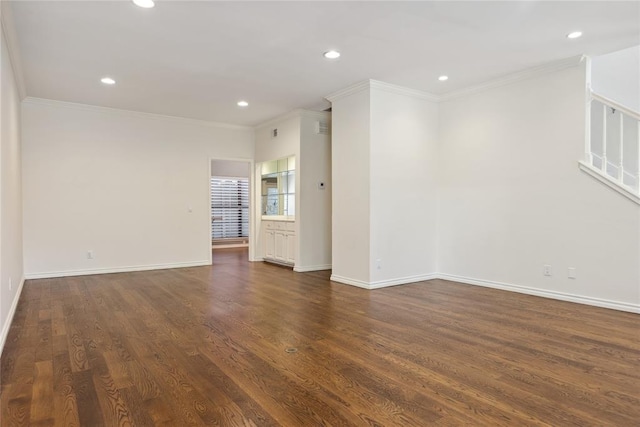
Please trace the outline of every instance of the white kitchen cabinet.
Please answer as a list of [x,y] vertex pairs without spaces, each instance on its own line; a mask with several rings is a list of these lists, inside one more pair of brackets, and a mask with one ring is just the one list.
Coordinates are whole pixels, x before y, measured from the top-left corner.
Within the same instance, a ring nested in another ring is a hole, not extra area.
[[264,251],[264,259],[268,261],[294,266],[295,264],[295,254],[297,245],[295,231],[295,222],[291,221],[263,221],[264,239],[265,248]]
[[274,258],[279,261],[284,262],[286,259],[286,243],[287,235],[282,231],[278,230],[274,232],[275,236],[275,251]]
[[275,235],[274,230],[266,230],[265,233],[265,258],[269,258],[273,259],[275,256]]
[[297,240],[294,231],[287,235],[286,240],[286,252],[284,257],[286,260],[286,262],[292,265],[295,265],[295,256]]

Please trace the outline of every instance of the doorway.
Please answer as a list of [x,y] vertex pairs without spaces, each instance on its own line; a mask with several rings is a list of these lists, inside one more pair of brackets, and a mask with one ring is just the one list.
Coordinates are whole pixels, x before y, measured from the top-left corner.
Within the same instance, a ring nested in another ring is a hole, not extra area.
[[210,178],[211,240],[211,250],[230,248],[249,248],[250,244],[251,224],[251,162],[234,160],[212,159],[210,163]]

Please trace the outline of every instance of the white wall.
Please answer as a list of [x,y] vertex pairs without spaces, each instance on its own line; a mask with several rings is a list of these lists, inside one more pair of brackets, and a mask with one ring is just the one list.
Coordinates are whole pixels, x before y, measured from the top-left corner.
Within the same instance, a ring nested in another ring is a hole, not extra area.
[[[254,185],[256,189],[261,189],[261,163],[295,155],[296,161],[295,187],[297,192],[300,187],[299,161],[300,139],[300,117],[296,114],[289,114],[284,117],[278,118],[259,126],[255,130],[255,162],[256,174]],[[256,254],[256,260],[262,260],[264,256],[264,238],[261,217],[262,202],[260,192],[257,190],[255,200],[256,224],[255,228],[257,237]],[[297,215],[300,211],[300,200],[296,193],[296,202],[295,211]],[[300,244],[296,248],[295,260],[299,259]],[[278,136],[274,138],[271,133],[274,128],[278,128]],[[298,221],[296,221],[296,235],[299,234]]]
[[367,288],[373,288],[429,279],[437,270],[437,166],[438,104],[422,93],[376,81],[365,81],[331,95],[333,119],[333,148],[332,152],[334,192],[333,201],[333,280]]
[[3,25],[0,35],[1,40],[0,59],[0,97],[1,101],[0,110],[0,353],[2,351],[24,278],[23,271],[22,207],[21,181],[20,110],[20,96],[6,41]]
[[640,113],[640,46],[635,46],[623,50],[592,58],[591,81],[591,86],[593,91],[635,111]]
[[211,176],[220,177],[250,178],[250,163],[246,162],[233,161],[229,160],[211,160]]
[[438,106],[436,102],[379,88],[372,88],[371,93],[371,119],[370,214],[371,222],[370,227],[371,239],[370,284],[405,282],[425,277],[436,272],[437,252],[437,166]]
[[332,280],[367,286],[370,281],[370,121],[370,92],[369,89],[332,101],[332,267]]
[[[298,245],[299,249],[299,257],[296,262],[296,271],[305,271],[331,268],[332,257],[331,248],[331,194],[332,190],[331,175],[331,136],[316,133],[316,124],[322,116],[323,121],[330,122],[330,114],[319,114],[313,115],[302,115],[300,125],[300,151],[297,172],[300,178],[296,198],[299,203],[299,213],[296,217],[299,233]],[[321,181],[325,184],[324,189],[317,187]]]
[[[300,119],[298,114],[289,114],[284,117],[259,126],[255,130],[255,162],[258,163],[282,158],[295,155],[297,160],[299,152],[300,130]],[[278,136],[273,138],[271,133],[274,128],[278,128]]]
[[[219,125],[203,122],[49,101],[28,99],[23,102],[23,176],[25,269],[28,277],[35,277],[163,267],[208,264],[211,258],[210,239],[209,179],[211,158],[253,159],[253,129]],[[95,259],[87,259],[87,251],[93,251]]]
[[[309,271],[331,268],[331,139],[329,135],[322,135],[315,132],[317,120],[330,122],[331,114],[301,110],[294,111],[261,125],[256,128],[255,162],[258,169],[260,162],[270,161],[294,155],[296,159],[296,185],[295,230],[297,240],[294,271]],[[261,232],[257,251],[261,258],[264,245]],[[325,182],[325,190],[319,190],[317,186],[319,181]],[[258,171],[255,185],[260,188],[260,174]],[[278,128],[278,137],[272,138],[272,132],[274,128]],[[256,229],[262,226],[259,220]]]
[[[640,309],[640,207],[579,171],[576,161],[582,158],[585,134],[585,94],[586,72],[585,64],[442,103],[440,113],[440,157],[439,271],[453,279],[492,286],[503,284],[512,289],[523,287],[526,292],[636,310]],[[542,276],[545,263],[553,268],[553,277]],[[576,268],[577,279],[568,279],[568,267]]]

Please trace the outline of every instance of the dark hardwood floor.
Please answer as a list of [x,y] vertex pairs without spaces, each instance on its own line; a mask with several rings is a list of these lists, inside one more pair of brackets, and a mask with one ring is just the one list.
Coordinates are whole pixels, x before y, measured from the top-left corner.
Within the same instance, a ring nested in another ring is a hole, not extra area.
[[213,267],[205,267],[27,281],[1,359],[1,426],[186,426],[190,425],[293,426],[423,426],[456,425],[640,426],[640,316],[439,280],[370,291],[330,282],[328,272],[302,274],[264,263],[247,263],[245,249],[215,250]]

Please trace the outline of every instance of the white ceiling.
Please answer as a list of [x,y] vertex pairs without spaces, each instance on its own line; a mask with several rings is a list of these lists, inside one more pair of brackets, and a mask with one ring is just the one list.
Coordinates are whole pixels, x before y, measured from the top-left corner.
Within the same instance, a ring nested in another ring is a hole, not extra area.
[[[356,82],[369,78],[438,94],[471,86],[516,71],[581,54],[597,55],[640,44],[640,2],[588,1],[556,2],[376,2],[354,1],[286,2],[157,1],[154,9],[142,9],[127,1],[14,1],[12,7],[28,96],[252,126],[296,108],[322,109],[330,106],[322,97]],[[322,58],[323,51],[337,48],[343,56],[334,62]],[[98,81],[107,74],[117,80],[116,86],[105,86]],[[582,30],[585,36],[575,40],[566,39],[567,32]],[[242,98],[250,102],[249,108],[239,109],[235,103]],[[444,84],[436,78],[443,73],[451,77]]]

